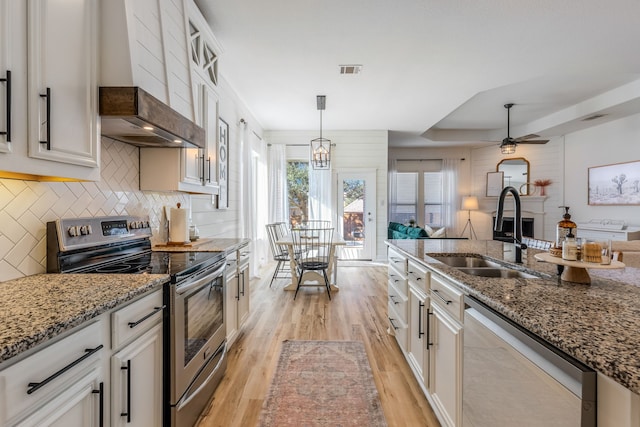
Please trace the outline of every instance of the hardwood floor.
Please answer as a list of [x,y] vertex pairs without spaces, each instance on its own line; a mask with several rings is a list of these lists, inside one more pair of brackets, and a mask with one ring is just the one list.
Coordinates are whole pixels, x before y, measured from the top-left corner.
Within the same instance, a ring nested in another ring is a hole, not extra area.
[[388,426],[440,426],[393,337],[387,334],[387,267],[379,265],[361,267],[340,265],[338,272],[338,285],[341,291],[332,293],[332,301],[328,300],[324,287],[302,288],[294,302],[292,293],[281,290],[287,280],[274,281],[273,288],[268,287],[274,263],[262,272],[262,278],[251,282],[251,314],[228,354],[228,366],[225,376],[199,421],[198,427],[231,426],[255,426],[259,418],[263,401],[266,396],[279,356],[282,341],[290,339],[309,340],[358,340],[364,342]]

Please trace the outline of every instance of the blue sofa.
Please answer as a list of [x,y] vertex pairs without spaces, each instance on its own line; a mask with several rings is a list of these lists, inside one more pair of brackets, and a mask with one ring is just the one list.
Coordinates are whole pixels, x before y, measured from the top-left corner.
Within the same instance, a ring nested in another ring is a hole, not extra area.
[[420,227],[412,227],[408,226],[398,223],[394,222],[390,222],[388,226],[388,239],[425,239],[429,237],[426,230]]

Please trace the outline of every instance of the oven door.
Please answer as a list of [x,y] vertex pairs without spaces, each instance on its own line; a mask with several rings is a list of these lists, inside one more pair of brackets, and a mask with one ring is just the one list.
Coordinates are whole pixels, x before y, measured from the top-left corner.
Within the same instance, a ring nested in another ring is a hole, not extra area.
[[173,306],[170,314],[171,370],[171,404],[175,404],[184,393],[200,371],[206,364],[225,340],[226,331],[224,323],[224,302],[223,287],[225,279],[224,272],[226,262],[222,261],[206,271],[175,285],[171,285],[172,298]]

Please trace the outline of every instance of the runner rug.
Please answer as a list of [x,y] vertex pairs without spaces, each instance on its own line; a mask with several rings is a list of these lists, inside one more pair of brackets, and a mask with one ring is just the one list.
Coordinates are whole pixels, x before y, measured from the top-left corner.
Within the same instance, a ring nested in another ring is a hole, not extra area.
[[267,397],[264,402],[259,425],[263,427],[304,426],[357,426],[380,427],[387,426],[364,346],[362,342],[352,341],[284,341],[276,370]]

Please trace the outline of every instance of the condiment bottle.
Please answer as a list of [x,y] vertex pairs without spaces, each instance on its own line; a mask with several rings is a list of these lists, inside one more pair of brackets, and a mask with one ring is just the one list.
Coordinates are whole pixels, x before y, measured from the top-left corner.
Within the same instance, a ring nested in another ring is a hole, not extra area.
[[556,238],[556,247],[561,248],[566,237],[571,231],[575,238],[576,232],[576,223],[570,220],[571,216],[568,212],[570,208],[567,206],[559,206],[565,209],[565,212],[562,220],[557,223]]
[[577,247],[577,243],[571,229],[570,229],[563,242],[562,243],[562,259],[570,261],[577,261],[577,254],[578,252]]

